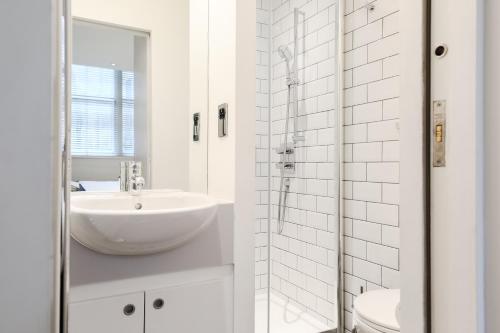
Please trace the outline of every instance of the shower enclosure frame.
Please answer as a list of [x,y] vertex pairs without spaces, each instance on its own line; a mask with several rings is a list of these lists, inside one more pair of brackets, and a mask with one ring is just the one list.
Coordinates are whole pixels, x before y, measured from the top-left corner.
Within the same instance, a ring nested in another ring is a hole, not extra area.
[[63,4],[64,30],[64,57],[63,61],[64,77],[64,84],[63,91],[64,97],[63,101],[64,105],[64,138],[62,158],[63,167],[62,184],[63,209],[62,224],[61,257],[62,257],[61,274],[62,279],[61,284],[61,322],[60,329],[61,333],[69,333],[69,303],[70,281],[70,245],[71,239],[70,228],[71,186],[71,170],[72,156],[71,149],[72,97],[71,93],[72,89],[72,84],[71,80],[72,74],[72,28],[73,22],[71,4],[71,0],[62,0]]
[[337,214],[338,218],[337,231],[337,325],[337,332],[345,332],[344,307],[344,226],[343,219],[344,211],[343,202],[344,192],[342,180],[344,179],[344,132],[343,128],[344,120],[344,60],[344,20],[345,2],[342,0],[337,0],[336,7],[336,42],[336,97],[337,125],[336,129],[337,137],[336,171],[337,179],[337,191],[338,195],[337,204]]
[[[337,300],[337,326],[332,332],[345,332],[344,303],[344,247],[343,200],[344,192],[342,182],[344,175],[344,132],[343,128],[344,120],[344,114],[343,110],[344,102],[344,21],[345,2],[340,0],[336,0],[335,39],[335,51],[336,63],[335,74],[336,78],[335,83],[335,109],[337,113],[336,121],[336,135],[335,174],[337,178],[337,215],[338,219],[337,228],[337,286],[336,290]],[[271,306],[271,255],[272,233],[271,229],[272,211],[271,199],[272,189],[272,153],[271,148],[272,144],[271,125],[272,97],[272,64],[273,54],[272,21],[272,6],[269,6],[268,11],[269,24],[268,57],[268,69],[267,78],[269,83],[268,92],[268,140],[267,191],[268,195],[267,216],[267,288],[267,332],[272,333],[270,328],[271,322],[270,318]],[[298,45],[297,27],[300,11],[295,7],[294,12],[294,61],[292,75],[297,76],[298,69],[297,64]],[[298,133],[298,98],[294,107],[294,133]],[[294,86],[295,96],[298,97],[297,87]]]

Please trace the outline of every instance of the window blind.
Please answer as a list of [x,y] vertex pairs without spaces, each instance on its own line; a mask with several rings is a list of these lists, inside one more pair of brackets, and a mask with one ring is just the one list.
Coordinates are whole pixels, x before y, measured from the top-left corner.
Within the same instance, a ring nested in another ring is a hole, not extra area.
[[80,65],[72,65],[72,156],[105,157],[134,156],[134,74],[130,72]]

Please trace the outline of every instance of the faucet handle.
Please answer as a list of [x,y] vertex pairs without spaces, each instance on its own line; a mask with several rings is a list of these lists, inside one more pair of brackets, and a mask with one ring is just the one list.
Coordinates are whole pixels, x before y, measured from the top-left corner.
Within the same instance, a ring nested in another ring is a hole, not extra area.
[[129,186],[129,193],[133,195],[139,195],[144,187],[145,185],[145,179],[141,176],[135,176],[135,175],[131,177],[131,178]]
[[143,188],[145,184],[145,180],[144,177],[140,176],[136,176],[135,178],[134,176],[134,182],[136,187],[140,187],[142,190],[142,186]]

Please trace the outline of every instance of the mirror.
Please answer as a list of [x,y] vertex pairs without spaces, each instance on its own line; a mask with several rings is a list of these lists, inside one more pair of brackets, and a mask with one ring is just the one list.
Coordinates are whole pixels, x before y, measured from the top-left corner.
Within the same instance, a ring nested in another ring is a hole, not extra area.
[[73,26],[72,104],[72,179],[77,190],[94,191],[120,191],[120,177],[123,178],[122,163],[134,161],[141,166],[143,178],[148,180],[144,187],[149,187],[150,146],[148,84],[148,52],[149,34],[145,32],[99,23],[75,19]]
[[73,190],[98,191],[121,191],[129,189],[122,179],[129,177],[131,168],[123,163],[134,161],[136,166],[140,164],[140,174],[144,182],[143,189],[177,189],[186,191],[206,193],[207,178],[208,32],[208,4],[206,0],[172,2],[167,1],[155,2],[148,5],[142,2],[133,3],[109,2],[103,7],[100,2],[85,0],[73,0],[72,5],[73,16],[72,49],[72,170]]

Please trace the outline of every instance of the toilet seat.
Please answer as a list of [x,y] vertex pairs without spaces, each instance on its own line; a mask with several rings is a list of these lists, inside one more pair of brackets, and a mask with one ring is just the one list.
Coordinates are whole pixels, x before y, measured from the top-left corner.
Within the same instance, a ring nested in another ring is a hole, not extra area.
[[354,302],[354,325],[359,326],[358,331],[364,333],[400,333],[400,328],[397,316],[398,308],[400,300],[400,293],[399,289],[383,289],[367,292],[359,296],[358,296]]

